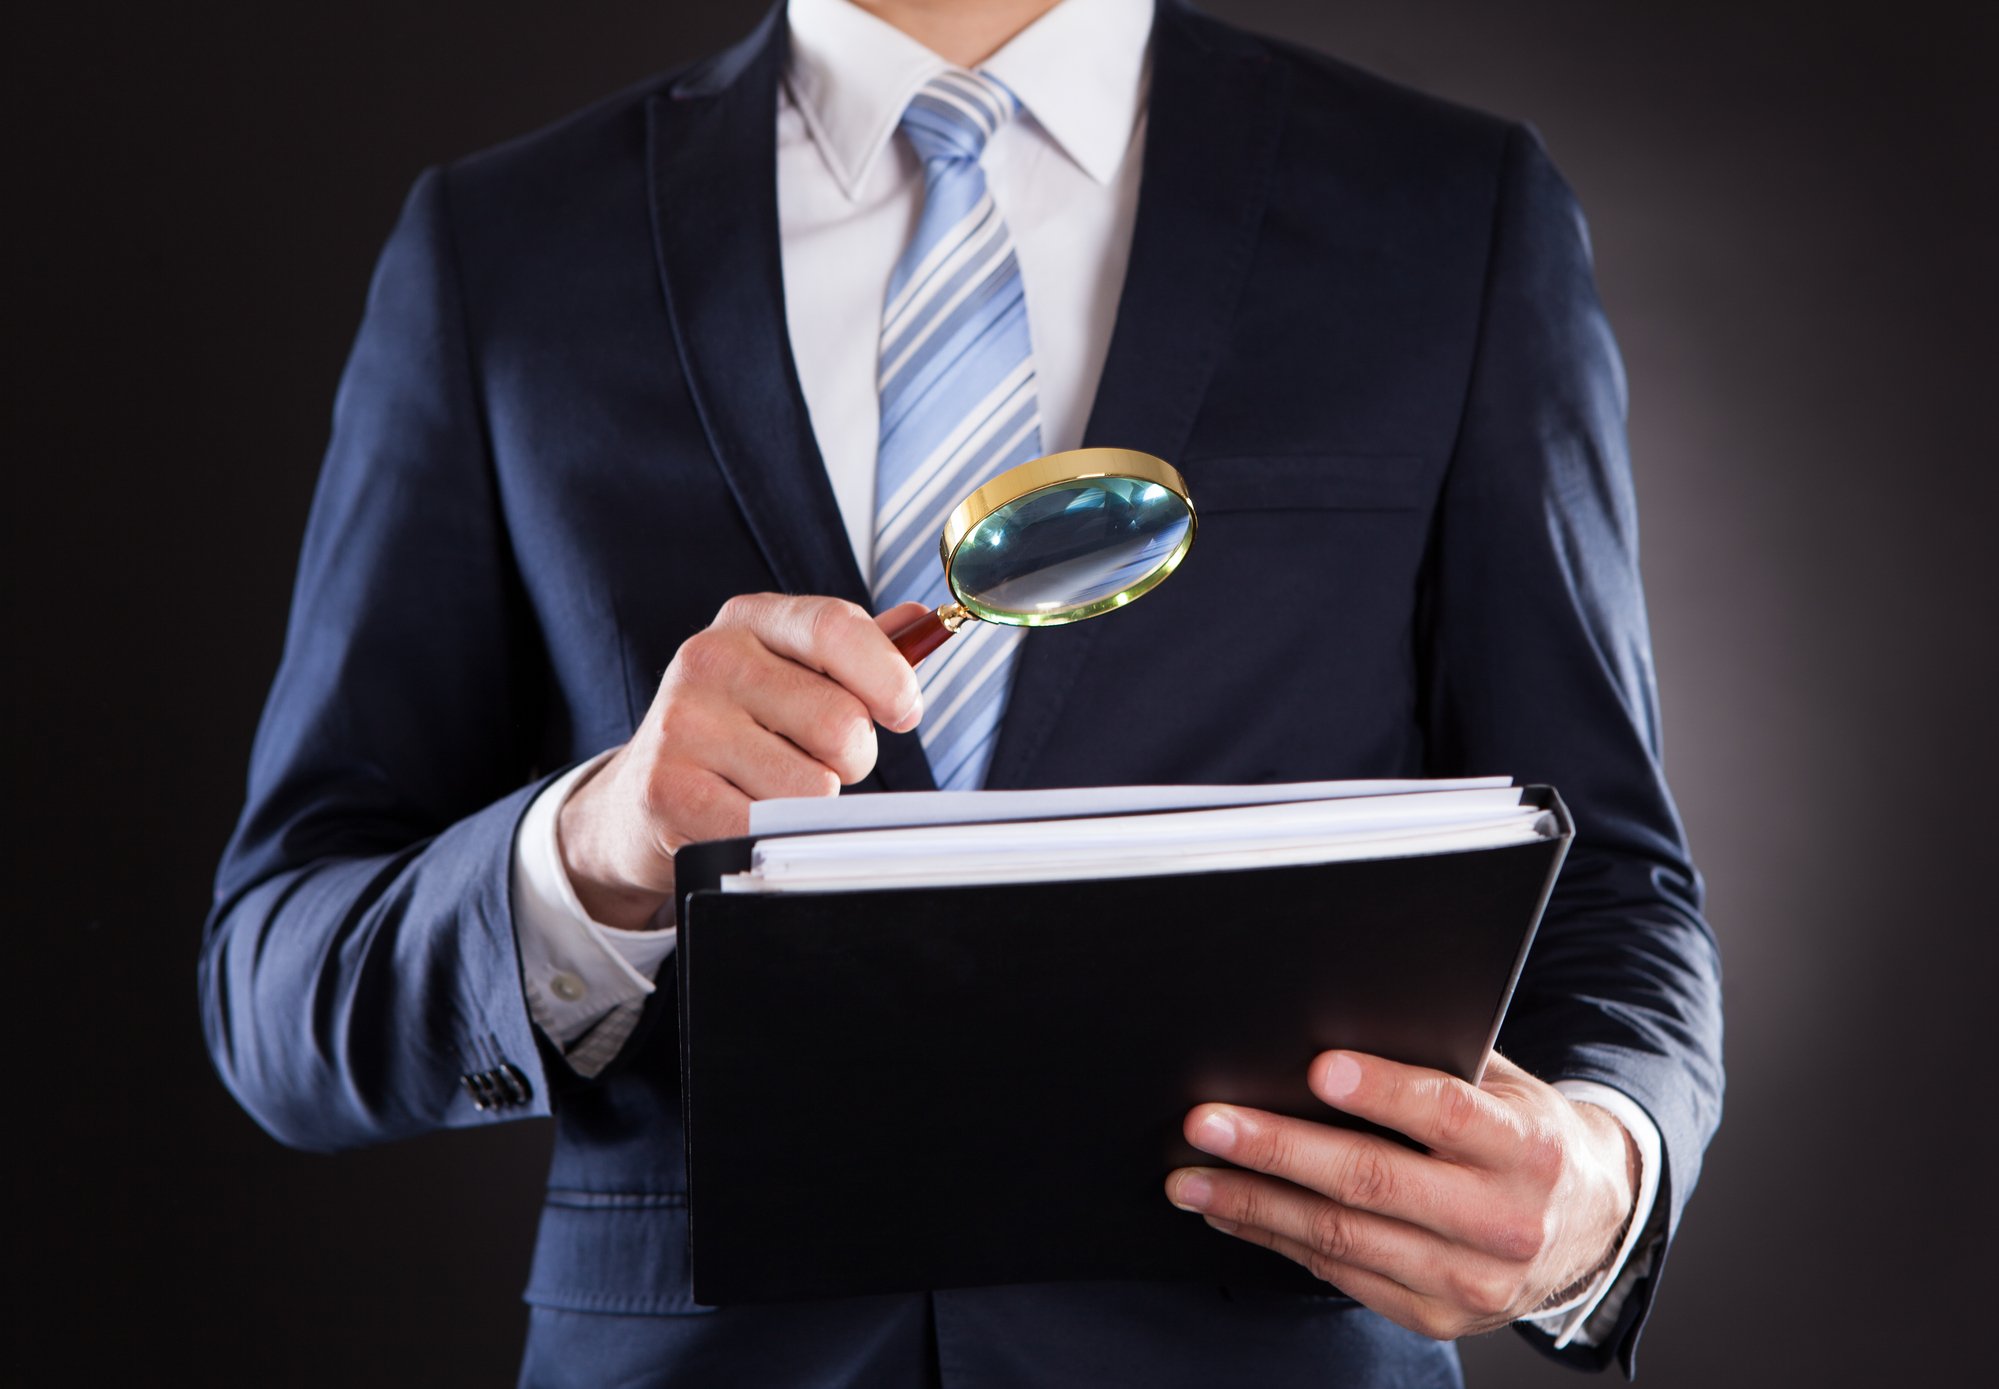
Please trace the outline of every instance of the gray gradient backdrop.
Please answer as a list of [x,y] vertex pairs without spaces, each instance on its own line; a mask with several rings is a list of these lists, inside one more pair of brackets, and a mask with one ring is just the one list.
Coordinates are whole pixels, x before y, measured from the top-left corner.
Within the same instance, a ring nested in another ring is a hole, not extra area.
[[[1672,776],[1708,881],[1729,975],[1729,1113],[1667,1276],[1641,1369],[1650,1385],[1947,1384],[1970,1376],[1994,1285],[1983,1252],[1995,1230],[1986,1115],[1992,1018],[1992,524],[1995,6],[1933,3],[1841,7],[1614,0],[1211,0],[1224,15],[1539,127],[1592,215],[1602,286],[1631,370],[1634,445]],[[9,145],[8,792],[27,813],[8,835],[11,1211],[14,1382],[312,1383],[509,1383],[546,1132],[524,1126],[327,1159],[282,1151],[231,1106],[201,1055],[192,972],[208,877],[233,815],[254,717],[279,648],[287,589],[333,391],[373,256],[418,168],[504,138],[746,30],[760,7],[744,3],[371,3],[180,7],[78,3],[39,15],[8,46]],[[1553,1384],[1565,1378],[1504,1335],[1466,1347],[1475,1385]]]

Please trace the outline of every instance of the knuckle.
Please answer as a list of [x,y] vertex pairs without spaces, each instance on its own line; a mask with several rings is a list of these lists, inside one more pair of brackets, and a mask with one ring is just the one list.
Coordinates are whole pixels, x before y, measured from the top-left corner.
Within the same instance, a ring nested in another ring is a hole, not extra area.
[[1349,1214],[1336,1205],[1326,1202],[1314,1212],[1309,1225],[1309,1245],[1319,1257],[1334,1264],[1346,1264],[1353,1260],[1356,1244],[1352,1221]]
[[1231,1180],[1225,1176],[1215,1182],[1215,1198],[1209,1213],[1238,1223],[1252,1230],[1261,1230],[1267,1227],[1268,1202],[1253,1181]]
[[728,671],[735,661],[733,643],[712,628],[689,637],[679,648],[674,663],[685,677],[696,683],[712,683]]
[[718,612],[713,625],[717,627],[747,625],[752,624],[769,607],[769,594],[743,594],[733,596],[724,602]]
[[723,837],[743,833],[747,828],[746,815],[722,783],[714,777],[703,776],[688,778],[686,809],[681,821],[683,827],[682,838],[687,840]]
[[860,780],[873,765],[874,749],[871,721],[861,703],[843,692],[821,690],[806,696],[790,735],[806,754],[830,772],[835,787]]
[[1261,1171],[1304,1184],[1311,1184],[1317,1164],[1297,1128],[1291,1121],[1260,1119],[1245,1124],[1239,1132],[1237,1153],[1231,1155],[1233,1160]]
[[807,619],[808,629],[814,646],[824,646],[842,642],[862,623],[873,625],[867,614],[857,604],[844,600],[827,598],[816,600]]
[[810,725],[816,751],[831,761],[851,760],[857,753],[867,726],[866,716],[858,702],[849,697],[836,697],[824,700],[813,713]]
[[1316,1278],[1323,1282],[1337,1286],[1344,1270],[1334,1259],[1316,1250],[1310,1250],[1304,1264],[1307,1270]]
[[[673,690],[655,706],[652,723],[662,742],[669,743],[688,736],[696,719],[693,706],[684,690]],[[681,664],[682,679],[688,674],[686,664]],[[709,658],[698,656],[692,659],[696,662]]]
[[1538,1125],[1527,1133],[1522,1148],[1521,1167],[1541,1191],[1552,1191],[1560,1180],[1566,1159],[1565,1145],[1559,1132],[1551,1125]]
[[862,716],[850,721],[848,735],[833,764],[833,768],[841,785],[860,781],[873,769],[877,756],[877,742],[872,721]]
[[710,779],[686,773],[678,773],[666,779],[661,787],[664,801],[661,818],[679,824],[698,823],[705,818],[717,799],[715,786]]
[[[1242,1181],[1218,1184],[1231,1198],[1232,1209],[1225,1214],[1246,1228],[1264,1232],[1275,1232],[1286,1226],[1283,1205],[1270,1184],[1251,1178]],[[1261,1236],[1262,1242],[1269,1244],[1275,1239],[1273,1234]]]
[[826,797],[837,795],[843,782],[837,773],[824,767],[803,769],[800,778],[799,795],[811,797]]
[[781,740],[773,739],[755,743],[748,751],[753,755],[753,782],[762,797],[815,797],[827,794],[832,775],[826,767],[807,751]]
[[1454,1341],[1467,1330],[1462,1318],[1446,1309],[1427,1305],[1415,1315],[1415,1330],[1431,1339],[1443,1342]]
[[697,702],[681,699],[667,702],[660,711],[656,723],[656,740],[654,755],[656,763],[677,763],[687,770],[708,765],[715,734],[712,718],[704,713]]
[[1502,1316],[1511,1310],[1518,1288],[1513,1280],[1494,1272],[1456,1274],[1451,1281],[1452,1295],[1457,1304],[1473,1318],[1481,1321]]
[[663,822],[665,806],[669,803],[671,774],[656,770],[651,774],[641,778],[637,790],[638,809],[646,824],[655,826]]
[[1524,1265],[1530,1263],[1539,1256],[1546,1244],[1546,1229],[1542,1221],[1518,1215],[1498,1221],[1491,1233],[1490,1246],[1497,1255],[1513,1263]]
[[698,832],[714,799],[714,787],[710,781],[681,766],[667,766],[645,779],[641,791],[642,807],[654,844],[669,853],[683,844],[701,836]]
[[1256,1121],[1240,1115],[1236,1117],[1236,1136],[1234,1149],[1230,1154],[1231,1159],[1240,1165],[1259,1171],[1278,1171],[1283,1165],[1283,1139],[1269,1123]]
[[1476,1092],[1460,1081],[1440,1081],[1435,1110],[1438,1136],[1446,1146],[1455,1147],[1472,1134],[1483,1112]]
[[1552,1198],[1563,1182],[1568,1159],[1564,1137],[1552,1123],[1537,1122],[1521,1124],[1512,1145],[1508,1165],[1512,1185],[1516,1191],[1541,1200]]
[[1380,1210],[1393,1199],[1396,1180],[1391,1165],[1380,1148],[1372,1143],[1360,1143],[1353,1148],[1337,1188],[1342,1200],[1348,1204],[1371,1210]]

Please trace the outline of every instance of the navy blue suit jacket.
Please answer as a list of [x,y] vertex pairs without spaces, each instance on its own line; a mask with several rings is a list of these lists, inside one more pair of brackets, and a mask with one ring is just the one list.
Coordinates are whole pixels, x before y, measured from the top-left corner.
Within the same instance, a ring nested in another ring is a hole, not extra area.
[[[887,1381],[889,1346],[928,1344],[928,1374],[1100,1378],[1090,1357],[1213,1381],[1315,1382],[1331,1356],[1363,1378],[1453,1377],[1448,1355],[1347,1304],[1135,1285],[1010,1289],[793,1309],[701,1313],[688,1297],[672,989],[661,989],[640,1039],[598,1080],[581,1080],[540,1045],[524,1004],[508,897],[510,844],[522,811],[548,774],[629,736],[677,646],[733,594],[771,589],[868,600],[815,445],[786,342],[775,206],[774,119],[785,32],[777,12],[736,49],[419,180],[382,257],[346,375],[300,567],[288,642],[254,749],[247,805],[223,863],[200,971],[206,1032],[222,1077],[257,1120],[286,1143],[330,1150],[445,1128],[553,1113],[559,1132],[529,1298],[537,1308],[528,1379],[558,1381],[565,1362],[609,1378],[617,1350],[693,1375],[716,1354],[774,1384],[792,1372],[755,1356],[794,1354],[800,1382]],[[1579,830],[1500,1043],[1536,1074],[1607,1081],[1643,1104],[1664,1136],[1663,1222],[1676,1226],[1721,1107],[1718,967],[1695,875],[1662,777],[1617,356],[1596,297],[1577,206],[1532,133],[1214,22],[1168,0],[1155,27],[1149,130],[1130,268],[1086,443],[1144,449],[1181,465],[1202,513],[1198,551],[1171,583],[1115,619],[1032,635],[990,772],[992,787],[1506,773],[1561,788]],[[915,737],[885,734],[870,789],[931,786]],[[1627,1357],[1652,1292],[1634,1296],[1615,1345]]]

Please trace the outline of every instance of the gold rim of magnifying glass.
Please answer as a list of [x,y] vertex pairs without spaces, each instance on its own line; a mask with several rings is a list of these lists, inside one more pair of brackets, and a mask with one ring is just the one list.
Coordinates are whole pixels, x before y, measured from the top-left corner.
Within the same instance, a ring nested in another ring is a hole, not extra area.
[[[1144,594],[1175,570],[1191,547],[1199,521],[1184,477],[1168,462],[1138,451],[1113,448],[1090,448],[1060,452],[1028,461],[988,481],[965,498],[948,516],[939,543],[948,587],[956,601],[977,618],[1006,625],[1031,627],[1069,624],[1113,610]],[[1159,485],[1178,496],[1188,511],[1189,527],[1172,554],[1138,583],[1094,603],[1048,615],[1005,613],[969,599],[957,590],[953,577],[953,562],[958,547],[976,527],[999,510],[1039,492],[1085,480],[1123,476]]]

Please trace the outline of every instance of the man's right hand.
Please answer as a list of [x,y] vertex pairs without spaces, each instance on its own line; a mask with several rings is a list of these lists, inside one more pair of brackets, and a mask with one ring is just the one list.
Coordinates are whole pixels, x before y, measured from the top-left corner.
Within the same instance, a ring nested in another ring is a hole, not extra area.
[[913,669],[886,636],[926,610],[910,602],[874,618],[856,604],[826,597],[739,596],[725,604],[712,624],[683,643],[665,672],[648,713],[632,738],[577,787],[560,812],[557,831],[562,860],[585,911],[597,922],[624,929],[646,929],[673,892],[673,852],[686,843],[746,834],[750,802],[774,797],[826,796],[867,776],[877,760],[876,723],[895,731],[914,729],[921,716],[921,691]]

